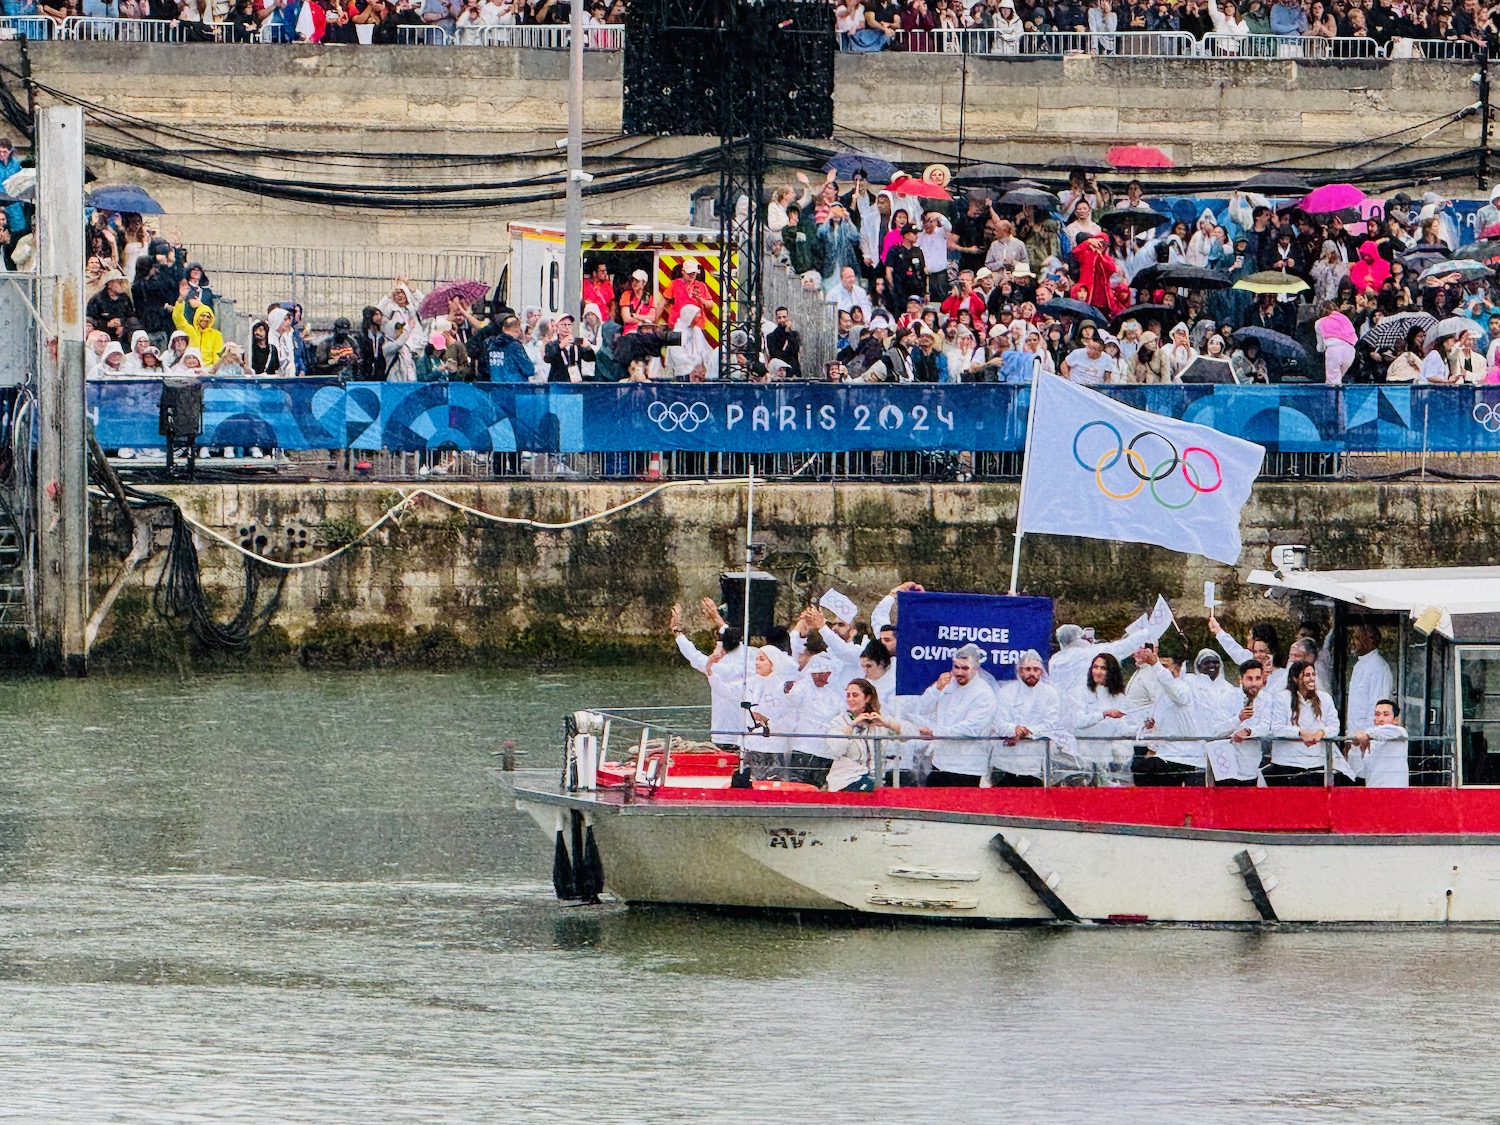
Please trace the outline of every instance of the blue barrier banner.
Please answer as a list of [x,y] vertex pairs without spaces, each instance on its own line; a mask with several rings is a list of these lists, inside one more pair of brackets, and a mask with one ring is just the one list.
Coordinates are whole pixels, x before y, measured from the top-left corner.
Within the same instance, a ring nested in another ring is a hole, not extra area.
[[944,672],[950,670],[954,652],[968,643],[974,643],[983,653],[982,668],[999,681],[1014,679],[1019,655],[1032,648],[1043,654],[1050,652],[1054,606],[1051,598],[905,591],[897,595],[896,619],[898,646],[896,694],[919,695]]
[[[635,384],[340,383],[332,379],[270,379],[205,380],[203,444],[214,446],[409,452],[458,448],[480,452],[579,452],[672,451],[804,454],[869,450],[1018,452],[1023,449],[1030,387],[1005,385]],[[1268,386],[1170,385],[1108,387],[1103,392],[1133,407],[1219,429],[1283,453],[1436,452],[1500,452],[1500,386],[1469,387],[1285,384]],[[89,382],[86,401],[101,444],[108,449],[161,447],[157,429],[160,382],[146,378]]]

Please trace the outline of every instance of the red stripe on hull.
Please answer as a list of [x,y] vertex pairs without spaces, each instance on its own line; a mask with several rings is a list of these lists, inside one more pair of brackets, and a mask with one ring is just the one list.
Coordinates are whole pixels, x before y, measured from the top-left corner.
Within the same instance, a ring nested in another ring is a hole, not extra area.
[[1500,835],[1500,789],[1224,788],[1068,788],[1044,789],[881,789],[874,794],[677,788],[658,790],[649,798],[638,792],[635,803],[663,802],[674,805],[752,806],[762,804],[837,807],[882,807],[1113,824],[1262,832],[1320,832],[1355,835]]

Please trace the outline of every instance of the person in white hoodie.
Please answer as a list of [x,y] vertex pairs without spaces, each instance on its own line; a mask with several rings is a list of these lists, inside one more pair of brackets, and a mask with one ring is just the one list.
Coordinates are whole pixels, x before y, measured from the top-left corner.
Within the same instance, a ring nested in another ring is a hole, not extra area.
[[1043,785],[1047,772],[1045,757],[1048,746],[1073,747],[1071,733],[1064,714],[1064,700],[1055,685],[1042,681],[1044,667],[1039,653],[1029,649],[1018,658],[1016,678],[997,687],[993,731],[999,740],[993,747],[993,766],[989,779],[991,785],[1034,787]]
[[757,649],[751,679],[745,683],[744,702],[749,704],[751,729],[745,740],[745,762],[753,779],[761,780],[782,775],[790,745],[785,735],[794,725],[796,706],[788,690],[801,675],[796,661],[784,650],[768,645]]
[[279,363],[278,372],[284,375],[294,375],[296,371],[294,329],[289,311],[278,307],[268,312],[267,321],[269,333],[269,343],[277,352]]
[[133,334],[129,352],[125,354],[121,370],[124,374],[141,375],[149,373],[144,363],[144,357],[147,351],[151,347],[150,338],[146,332],[138,330]]
[[[1330,694],[1319,688],[1316,667],[1313,663],[1298,660],[1287,668],[1286,689],[1274,697],[1272,760],[1263,772],[1269,786],[1321,786],[1325,784],[1325,769],[1330,759],[1326,740],[1337,738],[1341,730],[1339,713]],[[1356,776],[1345,751],[1335,747],[1330,758],[1338,784],[1352,784]]]
[[685,305],[682,310],[673,330],[681,335],[682,343],[666,347],[666,372],[668,378],[678,380],[701,381],[718,378],[718,351],[710,345],[698,321],[702,311],[697,306]]
[[1218,40],[1217,45],[1218,54],[1236,55],[1244,51],[1249,30],[1248,23],[1239,17],[1236,5],[1230,0],[1226,0],[1222,7],[1214,0],[1208,0],[1209,15],[1216,35],[1235,37]]
[[985,736],[991,735],[995,717],[996,699],[991,680],[980,672],[982,654],[975,644],[966,644],[953,655],[951,672],[943,674],[924,694],[909,718],[917,736],[928,742],[932,768],[924,784],[937,787],[978,787],[988,765],[990,745]]
[[1200,722],[1201,709],[1194,690],[1196,677],[1183,674],[1177,661],[1144,646],[1133,655],[1141,676],[1154,678],[1156,688],[1150,716],[1142,730],[1148,736],[1147,751],[1133,762],[1134,781],[1137,786],[1203,786],[1205,779],[1204,743],[1192,739],[1204,733]]

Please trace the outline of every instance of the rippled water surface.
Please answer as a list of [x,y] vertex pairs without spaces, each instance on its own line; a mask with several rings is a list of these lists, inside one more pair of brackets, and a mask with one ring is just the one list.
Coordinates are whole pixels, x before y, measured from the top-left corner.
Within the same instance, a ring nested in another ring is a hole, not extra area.
[[584,702],[698,702],[691,673],[319,675],[0,683],[0,1118],[37,1122],[844,1122],[1500,1120],[1500,937],[1487,933],[1030,932],[811,925],[684,912],[560,907],[551,899],[551,844],[512,808],[491,751],[514,738],[530,766],[554,766],[562,712]]

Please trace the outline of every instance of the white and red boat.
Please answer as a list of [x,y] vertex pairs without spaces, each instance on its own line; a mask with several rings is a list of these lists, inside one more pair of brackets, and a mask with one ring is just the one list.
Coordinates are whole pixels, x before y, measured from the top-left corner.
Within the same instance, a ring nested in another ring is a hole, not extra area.
[[1490,732],[1500,733],[1500,567],[1376,572],[1259,571],[1250,577],[1277,596],[1312,596],[1333,607],[1334,683],[1344,683],[1341,637],[1355,620],[1385,626],[1412,744],[1413,788],[1120,788],[1077,786],[965,789],[881,788],[872,793],[829,793],[798,787],[729,788],[735,754],[654,749],[649,729],[671,726],[670,716],[582,712],[570,741],[565,784],[556,791],[519,790],[517,802],[558,838],[560,864],[591,862],[594,882],[625,902],[838,912],[1000,924],[1156,923],[1254,925],[1281,923],[1387,924],[1500,922],[1500,743],[1490,754]]

